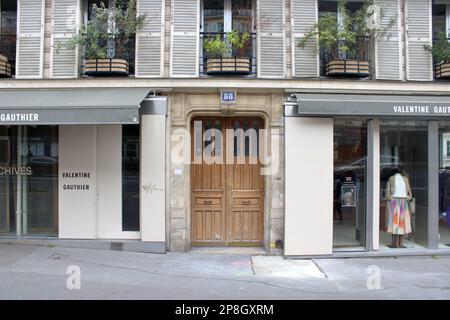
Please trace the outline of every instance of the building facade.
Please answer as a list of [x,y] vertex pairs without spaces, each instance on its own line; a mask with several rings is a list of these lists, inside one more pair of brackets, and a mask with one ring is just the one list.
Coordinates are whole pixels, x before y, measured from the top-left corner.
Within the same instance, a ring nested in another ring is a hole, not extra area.
[[[435,60],[427,46],[433,46],[440,34],[450,32],[450,0],[374,0],[375,22],[388,32],[381,38],[363,38],[364,53],[351,56],[337,45],[338,59],[311,39],[301,47],[299,43],[327,11],[339,21],[345,15],[335,0],[137,0],[137,15],[146,15],[146,23],[128,43],[124,51],[108,42],[108,58],[90,60],[85,47],[67,45],[93,18],[92,6],[103,1],[83,0],[0,0],[0,158],[0,242],[34,242],[152,252],[187,251],[200,246],[262,247],[266,253],[290,256],[330,256],[343,253],[382,254],[432,254],[450,252],[450,209],[446,192],[450,143],[450,86],[445,64]],[[387,227],[385,187],[394,169],[401,169],[409,176],[414,202],[411,233],[405,237],[404,248],[392,248]],[[237,51],[225,48],[223,56],[213,55],[208,46],[233,32],[246,37]],[[348,9],[352,14],[364,7],[365,1],[349,1]],[[116,1],[104,1],[105,7],[114,8]]]

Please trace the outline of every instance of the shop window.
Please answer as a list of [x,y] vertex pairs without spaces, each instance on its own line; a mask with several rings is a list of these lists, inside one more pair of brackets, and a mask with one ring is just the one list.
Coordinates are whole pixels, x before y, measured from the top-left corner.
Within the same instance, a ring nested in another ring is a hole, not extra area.
[[139,178],[140,154],[139,156],[140,142],[140,134],[139,125],[124,125],[122,128],[122,231],[140,231],[140,221],[139,186],[140,182]]
[[364,247],[366,242],[366,234],[365,230],[366,216],[366,180],[367,158],[367,127],[365,121],[355,120],[335,120],[334,127],[334,203],[333,245],[335,248],[344,247]]
[[0,151],[2,155],[0,162],[0,234],[14,235],[57,236],[58,224],[58,126],[15,126],[9,127],[3,126],[0,131]]
[[442,122],[439,128],[439,142],[440,146],[439,167],[439,212],[438,216],[439,234],[439,242],[440,246],[450,247],[450,127],[448,123]]
[[381,189],[380,200],[380,247],[397,248],[423,248],[428,246],[428,127],[426,121],[382,121],[380,128],[380,174],[381,180],[380,185]]

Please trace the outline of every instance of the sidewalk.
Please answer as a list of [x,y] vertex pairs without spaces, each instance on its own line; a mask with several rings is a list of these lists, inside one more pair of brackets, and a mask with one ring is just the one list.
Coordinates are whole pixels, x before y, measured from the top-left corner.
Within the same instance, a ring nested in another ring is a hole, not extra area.
[[[0,299],[450,299],[450,257],[423,257],[303,260],[286,260],[279,256],[182,253],[153,254],[66,248],[55,248],[14,245],[0,245]],[[69,277],[67,271],[69,266],[79,266],[81,289],[68,290],[66,283]]]

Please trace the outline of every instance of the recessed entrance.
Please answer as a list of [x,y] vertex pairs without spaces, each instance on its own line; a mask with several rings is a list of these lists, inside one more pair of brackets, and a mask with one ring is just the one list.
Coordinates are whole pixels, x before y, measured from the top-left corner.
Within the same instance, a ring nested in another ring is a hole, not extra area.
[[257,117],[235,117],[231,118],[215,117],[198,117],[193,119],[191,127],[192,147],[191,184],[192,195],[191,220],[191,246],[262,246],[264,231],[264,177],[261,173],[261,166],[259,151],[263,147],[260,143],[260,129],[264,129],[264,123],[262,119]]

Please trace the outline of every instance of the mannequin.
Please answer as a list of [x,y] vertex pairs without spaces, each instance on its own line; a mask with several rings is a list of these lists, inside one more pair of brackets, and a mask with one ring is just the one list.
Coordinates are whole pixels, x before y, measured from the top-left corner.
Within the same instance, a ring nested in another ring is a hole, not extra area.
[[392,175],[389,179],[386,186],[386,196],[388,211],[388,232],[392,234],[392,248],[402,248],[403,246],[404,235],[411,233],[411,215],[408,201],[412,199],[412,195],[409,180],[399,168],[395,168]]

